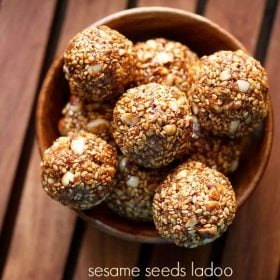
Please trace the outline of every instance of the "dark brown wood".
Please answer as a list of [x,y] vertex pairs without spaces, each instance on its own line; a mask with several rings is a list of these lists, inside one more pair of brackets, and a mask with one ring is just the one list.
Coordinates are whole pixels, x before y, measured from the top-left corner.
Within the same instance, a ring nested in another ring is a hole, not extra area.
[[74,35],[82,30],[94,22],[104,17],[121,10],[125,9],[128,0],[116,0],[112,1],[108,0],[104,0],[100,1],[96,0],[91,1],[79,0],[69,0],[68,3],[67,13],[65,18],[63,27],[62,31],[64,38],[63,40],[60,40],[57,52],[58,55],[62,54],[68,42]]
[[[208,0],[205,13],[206,17],[220,25],[229,32],[242,42],[248,51],[252,54],[254,53],[260,27],[263,12],[265,8],[265,0],[253,0],[255,1],[245,0],[240,1],[232,0]],[[249,16],[250,12],[254,10],[254,16]]]
[[194,50],[200,55],[209,54],[222,49],[234,49],[243,48],[243,45],[231,35],[223,29],[205,18],[185,11],[172,8],[156,7],[143,7],[137,9],[127,10],[103,19],[96,23],[99,24],[107,24],[124,34],[133,41],[145,40],[151,38],[162,36],[174,40],[179,41],[187,45]]
[[[220,49],[229,49],[233,50],[243,47],[239,42],[221,28],[207,20],[199,16],[189,13],[168,8],[141,8],[136,10],[125,11],[106,18],[96,23],[99,24],[106,24],[118,30],[133,40],[141,40],[149,37],[162,36],[177,40],[187,44],[201,55],[211,53]],[[68,88],[62,72],[62,58],[54,63],[47,76],[45,82],[41,91],[37,109],[37,134],[39,145],[41,152],[46,148],[51,145],[55,138],[59,136],[56,125],[59,118],[60,112],[68,97]],[[242,205],[249,196],[260,179],[264,170],[269,156],[272,136],[272,120],[271,111],[269,111],[269,116],[265,121],[262,129],[259,130],[252,136],[250,148],[241,161],[240,166],[233,177],[231,178],[237,194],[238,205]],[[87,214],[87,220],[91,220],[94,224],[103,230],[130,240],[132,239],[150,242],[159,242],[161,241],[156,234],[154,228],[149,225],[141,224],[132,224],[123,219],[118,219],[109,211],[104,211],[101,205],[101,210],[98,208],[82,214],[83,219]],[[250,157],[250,162],[246,159]],[[195,34],[192,30],[196,30]]]
[[280,180],[279,172],[280,170],[280,148],[279,144],[280,140],[280,113],[279,109],[280,105],[280,94],[279,77],[280,67],[279,63],[280,59],[280,55],[279,51],[280,45],[280,9],[278,6],[278,10],[271,39],[266,62],[266,68],[268,72],[270,87],[270,93],[274,115],[274,120],[275,128],[271,156],[266,170],[256,190],[245,205],[240,210],[233,225],[228,234],[228,240],[224,251],[223,266],[231,266],[235,272],[233,279],[241,280],[246,279],[265,280],[276,280],[279,272],[280,258]]
[[167,244],[165,245],[156,245],[152,255],[151,261],[148,267],[166,267],[170,268],[177,267],[179,262],[179,267],[185,269],[186,274],[186,278],[179,277],[175,277],[171,279],[191,279],[196,279],[192,274],[192,263],[195,268],[200,267],[204,268],[208,266],[209,259],[213,244],[208,244],[201,247],[190,249],[174,246],[174,244]]
[[[103,267],[101,268],[110,267],[108,268],[115,267],[119,268],[122,267],[127,267],[131,268],[136,266],[138,256],[139,248],[139,244],[134,242],[128,242],[112,236],[103,233],[90,225],[88,225],[86,231],[81,247],[77,265],[74,276],[74,279],[88,279],[88,268],[91,267]],[[132,277],[122,277],[124,278],[119,277],[119,279],[132,279]],[[105,277],[99,279],[106,279]],[[110,279],[108,276],[107,279]]]
[[0,32],[1,36],[0,45],[0,52],[1,56],[0,63],[0,91],[1,95],[0,110],[0,168],[1,186],[2,184],[0,199],[0,228],[2,228],[2,224],[9,198],[19,158],[28,121],[36,91],[41,65],[46,47],[51,23],[53,17],[56,0],[45,1],[29,0],[27,9],[26,2],[19,0],[12,0],[10,1],[2,1],[0,9]]
[[16,222],[12,241],[4,270],[3,279],[61,279],[63,274],[65,259],[66,259],[71,238],[75,219],[75,213],[52,200],[45,194],[40,185],[40,160],[37,146],[35,146],[30,163],[19,210]]

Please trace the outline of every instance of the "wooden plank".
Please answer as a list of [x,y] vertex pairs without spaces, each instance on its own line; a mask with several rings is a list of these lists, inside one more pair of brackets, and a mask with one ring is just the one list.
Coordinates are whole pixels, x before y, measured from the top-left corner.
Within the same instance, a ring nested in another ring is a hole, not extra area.
[[280,180],[279,176],[280,164],[280,157],[279,159],[280,149],[279,145],[280,139],[280,113],[279,109],[280,103],[279,87],[280,57],[279,49],[280,47],[280,8],[278,7],[276,18],[268,52],[266,66],[268,73],[270,85],[270,93],[274,114],[274,137],[270,160],[265,173],[258,187],[248,201],[240,211],[230,232],[229,231],[228,241],[225,248],[225,254],[223,260],[223,265],[229,265],[235,270],[235,275],[232,279],[276,280],[280,262],[280,210],[279,206],[280,202]]
[[189,1],[183,0],[151,0],[153,1],[147,0],[138,0],[138,5],[139,7],[148,6],[163,6],[176,8],[185,10],[190,11],[194,11],[196,6],[196,0],[187,0]]
[[72,230],[75,219],[75,213],[64,207],[51,199],[45,194],[40,185],[40,160],[37,146],[35,146],[30,163],[23,194],[16,223],[13,237],[3,276],[3,279],[61,279],[64,267],[64,261],[67,256],[69,243],[72,235]]
[[101,1],[95,0],[90,1],[80,0],[69,0],[68,3],[68,9],[67,14],[64,25],[62,31],[65,40],[61,40],[59,44],[57,54],[62,54],[65,48],[67,43],[73,36],[75,34],[79,32],[91,24],[100,19],[111,14],[121,10],[125,9],[127,2],[126,0],[116,0],[112,1],[108,0]]
[[[204,268],[208,266],[209,259],[212,247],[212,244],[206,245],[201,247],[190,249],[179,247],[173,244],[167,244],[163,245],[159,245],[155,246],[150,265],[149,266],[151,269],[155,267],[164,268],[162,267],[167,267],[171,269],[175,267],[180,267],[186,274],[184,279],[190,279],[193,277],[192,264],[196,268],[200,267]],[[181,274],[181,277],[172,277],[172,279],[182,279],[183,274]]]
[[[135,267],[137,261],[139,249],[139,243],[129,242],[111,236],[103,233],[97,230],[88,224],[84,238],[82,243],[81,250],[78,260],[77,267],[75,274],[74,279],[81,280],[88,278],[89,268],[94,268],[98,267],[105,268],[115,268],[113,267],[121,268],[119,267],[131,268]],[[131,277],[121,277],[118,279],[131,279]],[[105,277],[100,279],[105,279]],[[111,277],[106,277],[109,279]]]
[[1,94],[0,113],[0,176],[2,179],[1,185],[0,208],[0,228],[2,228],[3,220],[12,186],[14,176],[23,142],[24,136],[26,130],[40,72],[41,63],[43,59],[55,6],[56,0],[44,1],[30,0],[27,5],[25,1],[17,0],[1,1],[0,16],[0,32],[1,36],[0,45],[0,52],[1,56],[0,65],[0,90]]
[[[65,262],[67,257],[76,218],[76,215],[72,211],[56,202],[52,201],[44,192],[40,186],[39,169],[40,160],[38,155],[37,146],[34,146],[22,197],[19,212],[17,218],[13,237],[4,273],[3,279],[50,279],[48,278],[60,279],[63,275]],[[96,1],[80,1],[74,0],[69,2],[67,11],[57,53],[61,53],[69,39],[74,34],[102,17],[125,7],[126,1]],[[89,244],[84,247],[81,256],[88,254],[87,250],[95,246],[95,242],[91,244],[92,240],[89,240]],[[94,228],[90,235],[96,233],[102,240],[102,234]],[[99,258],[102,251],[98,251],[94,250],[95,258]],[[107,256],[112,255],[108,248]],[[106,246],[106,237],[104,237],[104,246]],[[125,248],[131,248],[126,243]],[[125,245],[118,245],[119,249]],[[83,240],[87,245],[87,239]],[[112,247],[109,244],[107,248]]]
[[[225,1],[223,0],[208,0],[208,3],[206,7],[205,16],[216,23],[220,25],[229,32],[241,41],[248,50],[253,54],[256,44],[259,30],[262,18],[262,14],[264,10],[265,6],[265,0],[259,0],[252,1],[244,0],[240,1],[230,0]],[[251,11],[254,11],[252,16]]]

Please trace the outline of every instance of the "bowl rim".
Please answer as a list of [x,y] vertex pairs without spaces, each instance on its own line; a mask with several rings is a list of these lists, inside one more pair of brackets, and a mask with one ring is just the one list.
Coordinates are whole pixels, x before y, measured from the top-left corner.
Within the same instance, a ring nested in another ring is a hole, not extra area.
[[[182,16],[191,18],[210,26],[226,37],[239,48],[248,52],[240,41],[217,24],[202,16],[186,11],[174,8],[153,6],[151,7],[141,7],[117,12],[103,18],[90,25],[90,26],[105,25],[114,20],[119,18],[142,13],[157,13],[162,14],[167,13],[178,14]],[[270,95],[269,97],[269,104],[268,115],[264,121],[265,137],[264,141],[266,145],[263,154],[263,159],[259,165],[254,177],[250,182],[248,186],[244,191],[238,203],[238,209],[243,206],[245,202],[256,188],[258,185],[266,168],[270,155],[272,146],[273,134],[273,113]],[[62,62],[63,58],[60,56],[54,60],[45,77],[42,86],[40,90],[36,108],[36,137],[41,158],[44,151],[43,140],[43,132],[40,126],[43,107],[47,98],[46,90],[52,82],[52,77],[56,70]],[[168,243],[168,241],[159,236],[135,235],[125,232],[106,224],[99,220],[88,216],[81,211],[75,211],[82,219],[93,224],[102,231],[112,235],[126,240],[149,243]]]
[[170,241],[161,237],[159,234],[153,236],[151,235],[146,235],[140,234],[136,235],[131,233],[125,232],[115,227],[113,227],[103,222],[96,218],[92,218],[84,213],[83,211],[78,210],[74,210],[82,219],[97,227],[99,229],[106,233],[111,235],[122,239],[128,241],[137,242],[148,243],[155,244],[153,243],[162,244],[170,243]]
[[197,21],[198,22],[206,24],[214,29],[218,30],[220,33],[227,37],[239,48],[248,52],[242,43],[236,38],[223,28],[209,19],[205,17],[191,12],[176,8],[168,7],[156,6],[152,6],[150,7],[138,7],[117,12],[116,12],[101,19],[97,21],[90,25],[88,27],[92,26],[105,25],[109,22],[119,18],[128,16],[133,15],[147,13],[155,13],[162,14],[169,13],[176,14],[182,16],[191,18]]

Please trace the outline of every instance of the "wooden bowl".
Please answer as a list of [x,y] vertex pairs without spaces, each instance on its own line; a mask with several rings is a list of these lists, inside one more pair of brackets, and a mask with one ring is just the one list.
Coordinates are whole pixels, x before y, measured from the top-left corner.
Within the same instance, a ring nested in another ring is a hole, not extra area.
[[[200,55],[209,54],[219,50],[229,50],[244,49],[244,46],[235,38],[217,25],[206,19],[197,15],[176,9],[159,7],[150,7],[148,8],[138,8],[116,13],[101,20],[93,25],[99,25],[104,24],[119,31],[134,41],[138,41],[156,37],[163,37],[182,42]],[[57,127],[58,120],[61,116],[61,110],[68,100],[69,94],[69,89],[62,70],[63,58],[59,57],[52,65],[46,77],[40,92],[37,108],[36,128],[40,152],[42,154],[45,149],[50,146],[59,135]],[[269,157],[272,141],[273,119],[270,105],[268,117],[264,121],[262,127],[255,132],[250,139],[250,147],[243,156],[237,170],[230,178],[236,192],[239,207],[245,202],[255,188],[263,173]],[[134,223],[119,217],[110,211],[104,203],[88,211],[78,211],[78,214],[84,219],[95,225],[103,231],[128,240],[135,240],[143,242],[157,243],[166,242],[157,233],[152,223]]]

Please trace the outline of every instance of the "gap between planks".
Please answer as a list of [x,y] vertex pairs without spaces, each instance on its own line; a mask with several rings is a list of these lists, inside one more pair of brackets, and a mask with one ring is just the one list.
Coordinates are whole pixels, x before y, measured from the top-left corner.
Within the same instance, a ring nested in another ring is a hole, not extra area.
[[[10,196],[14,191],[12,192],[13,181],[15,177],[24,139],[26,132],[38,81],[40,70],[44,56],[49,33],[54,13],[56,0],[51,0],[40,3],[35,0],[30,0],[28,10],[25,2],[18,0],[4,1],[0,14],[0,34],[6,40],[0,40],[0,52],[2,56],[0,62],[1,71],[0,74],[0,90],[1,94],[0,111],[0,158],[5,160],[0,160],[0,172],[1,182],[4,187],[1,189],[0,204],[0,227],[2,227]],[[31,17],[33,24],[30,24]]]

